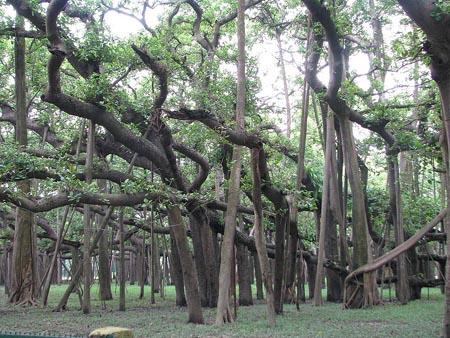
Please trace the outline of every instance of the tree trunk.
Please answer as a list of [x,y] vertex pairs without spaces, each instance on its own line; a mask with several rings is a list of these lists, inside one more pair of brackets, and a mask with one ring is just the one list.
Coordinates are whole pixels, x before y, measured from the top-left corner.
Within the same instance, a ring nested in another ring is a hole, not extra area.
[[299,247],[300,255],[298,260],[297,261],[297,295],[296,306],[298,311],[299,309],[300,302],[304,302],[306,301],[305,288],[305,278],[306,272],[305,270],[306,264],[303,258],[302,249],[302,247],[299,242]]
[[[339,115],[339,123],[341,132],[346,170],[352,193],[352,205],[353,251],[352,268],[355,269],[363,265],[372,261],[372,254],[371,252],[363,190],[360,170],[358,164],[356,150],[352,130],[352,125],[347,116],[343,115]],[[368,273],[363,276],[362,287],[357,284],[351,284],[348,290],[344,290],[344,302],[347,307],[361,307],[374,305],[377,301],[376,296],[376,283],[374,273]]]
[[251,285],[250,265],[249,258],[249,254],[248,250],[246,246],[242,244],[236,244],[237,249],[236,253],[237,261],[238,276],[239,290],[239,306],[246,306],[253,305]]
[[274,272],[274,298],[275,312],[280,315],[283,311],[283,301],[282,297],[283,283],[284,271],[285,255],[285,236],[286,228],[288,224],[289,216],[289,209],[286,210],[277,208],[277,213],[275,222],[276,226],[275,237],[275,249]]
[[196,324],[203,324],[204,322],[198,288],[198,282],[194,266],[193,258],[188,246],[188,242],[185,225],[179,207],[173,205],[168,207],[169,225],[174,236],[179,255],[186,292],[186,299],[188,310],[188,322]]
[[[234,247],[234,240],[236,225],[237,204],[239,204],[241,167],[241,146],[235,146],[233,149],[232,161],[226,213],[225,218],[225,227],[221,251],[221,257],[219,277],[219,292],[217,306],[216,324],[220,325],[227,322],[233,322],[234,319],[229,306],[230,297],[229,292],[231,284],[230,278],[231,274],[232,255]],[[245,80],[245,63],[246,59],[245,50],[245,0],[238,0],[237,25],[238,54],[237,77],[236,114],[236,131],[244,131],[244,118],[246,95]]]
[[[108,231],[104,230],[99,240],[98,251],[98,270],[99,288],[99,292],[100,300],[104,301],[113,299],[112,295],[111,286],[111,275],[109,257],[109,251],[110,253],[108,242]],[[99,220],[98,224],[102,223]],[[100,216],[97,217],[100,218]]]
[[[150,248],[151,248],[150,259],[150,271],[151,275],[150,276],[151,290],[150,299],[151,297],[150,303],[155,305],[156,282],[156,255],[160,256],[156,246],[157,246],[156,241],[154,230],[155,221],[154,220],[154,206],[152,203],[150,213],[150,239],[151,243]],[[152,182],[153,180],[153,171],[152,173]]]
[[10,296],[12,281],[12,255],[13,248],[12,247],[8,247],[6,253],[6,264],[5,291],[5,295]]
[[[14,304],[27,305],[35,305],[38,294],[37,285],[36,256],[36,236],[34,226],[33,213],[17,207],[14,236],[12,273],[10,295],[9,301]],[[25,55],[26,51],[25,38],[21,37],[15,37],[15,82],[16,104],[16,140],[20,147],[25,148],[27,145],[27,128],[26,124],[27,114],[26,84],[25,63]],[[30,193],[31,184],[29,180],[24,180],[17,183],[19,191],[26,196]],[[24,24],[23,19],[19,17],[17,21],[18,28],[23,28]]]
[[[142,241],[142,245],[139,249],[139,251],[137,255],[137,276],[140,289],[139,299],[143,299],[144,297],[145,282],[146,270],[146,263],[145,265],[146,259],[145,260],[146,254],[146,250],[145,231],[143,234]],[[146,219],[146,207],[144,207],[144,219]]]
[[[90,248],[92,233],[92,228],[91,230],[92,223],[90,207],[87,203],[84,206],[84,213],[83,217],[84,221],[83,255],[83,284],[84,288],[83,293],[83,301],[82,310],[84,314],[90,313],[91,309],[90,291],[92,280],[92,270]],[[86,157],[85,170],[86,179],[85,180],[88,185],[92,182],[92,173],[93,157],[95,138],[95,125],[90,119],[89,121]]]
[[[327,216],[327,220],[325,232],[325,257],[335,262],[339,262],[338,245],[336,223],[334,220],[331,210],[328,210],[329,215]],[[332,302],[342,302],[342,280],[338,272],[332,269],[326,269],[327,287],[327,301]]]
[[275,326],[276,322],[273,290],[272,283],[272,276],[270,270],[263,225],[263,219],[261,193],[261,181],[259,164],[260,150],[254,147],[251,152],[251,156],[253,184],[254,223],[255,233],[255,244],[259,260],[262,278],[266,291],[267,314],[267,318],[269,326]]
[[134,285],[136,281],[136,258],[134,252],[130,251],[129,254],[128,273],[129,271],[129,283],[130,285]]
[[176,297],[176,305],[182,307],[187,305],[186,300],[184,288],[184,283],[183,274],[181,266],[180,259],[178,251],[173,233],[171,231],[171,243],[170,260],[171,276],[175,287]]
[[[295,193],[291,199],[290,207],[289,228],[290,235],[288,245],[288,266],[286,275],[284,300],[288,302],[293,302],[292,296],[294,292],[295,275],[297,270],[297,260],[298,232],[297,226],[298,222],[298,216],[297,197]],[[299,149],[297,158],[296,179],[296,192],[300,194],[300,192],[305,171],[305,154],[308,116],[310,97],[310,87],[306,81],[304,82],[302,96],[302,108],[300,129],[299,142]],[[310,31],[311,21],[308,19],[308,28],[306,50],[308,54],[311,47],[311,36]],[[305,73],[308,66],[307,57],[304,64],[305,68]]]
[[[293,235],[291,231],[293,227],[297,228],[297,223],[291,219],[290,222],[291,223],[289,227],[291,228],[288,241],[288,253],[286,258],[287,264],[285,274],[285,283],[284,302],[291,303],[296,299],[291,297],[295,294],[295,278],[297,270],[296,266],[297,260],[298,235],[297,230]],[[293,207],[292,205],[291,211]]]
[[256,298],[259,300],[263,300],[264,298],[263,286],[262,277],[259,261],[257,253],[253,253],[253,257],[255,273],[256,293],[257,291]]
[[[197,205],[193,205],[188,207],[192,211],[190,215],[192,237],[193,241],[198,243],[194,247],[194,256],[199,278],[200,278],[199,282],[201,286],[200,280],[203,278],[204,295],[202,297],[202,305],[205,306],[214,307],[217,305],[218,289],[218,276],[216,270],[216,263],[213,234],[210,226],[209,225],[208,211],[203,207]],[[194,240],[194,231],[195,232],[195,237],[199,237]],[[202,292],[202,287],[200,287],[200,292]]]
[[[398,246],[404,242],[404,233],[401,206],[400,183],[399,175],[398,154],[388,156],[388,178],[389,182],[390,210],[395,231],[395,245]],[[396,291],[398,300],[403,304],[407,303],[409,299],[409,284],[407,280],[406,259],[406,254],[400,254],[397,259],[397,274]]]
[[313,299],[313,297],[315,292],[315,288],[316,282],[315,283],[316,275],[317,264],[314,263],[309,260],[308,262],[307,260],[307,277],[308,283],[309,299]]
[[218,292],[219,284],[217,269],[217,263],[215,258],[214,243],[216,240],[211,229],[209,225],[209,220],[206,213],[207,211],[202,209],[202,212],[198,213],[199,219],[202,220],[200,224],[202,229],[201,233],[202,241],[203,255],[205,260],[207,284],[207,289],[208,305],[212,308],[217,306]]
[[[102,233],[98,245],[98,270],[99,290],[99,294],[100,300],[104,301],[113,299],[112,295],[111,286],[111,276],[110,261],[109,256],[110,250],[108,242],[109,237],[108,234],[109,232],[105,229]],[[100,191],[107,192],[107,184],[106,180],[98,180],[98,186]],[[95,217],[98,225],[102,223],[100,214]],[[106,214],[106,208],[104,208]]]
[[190,224],[191,235],[193,246],[195,267],[196,267],[198,281],[199,283],[199,289],[202,307],[209,306],[207,279],[206,272],[206,267],[202,240],[201,235],[202,230],[200,224],[201,220],[199,220],[196,216],[191,214],[189,218]]
[[[438,85],[441,94],[442,112],[442,118],[444,122],[444,127],[446,139],[446,147],[447,161],[446,172],[447,208],[450,208],[450,168],[449,164],[450,154],[450,66],[447,67],[446,73],[441,74],[443,77],[439,81],[435,79]],[[443,324],[444,337],[450,337],[450,217],[445,217],[445,230],[447,233],[447,257],[445,271],[445,277],[446,281],[445,286],[445,310]]]
[[124,232],[123,211],[122,207],[119,213],[119,235],[120,243],[119,241],[120,249],[119,247],[120,255],[119,261],[120,269],[119,267],[120,272],[119,285],[119,311],[125,311],[125,288],[126,284],[125,263],[125,253]]
[[[408,263],[407,266],[407,276],[417,276],[421,273],[424,279],[431,279],[425,271],[426,270],[420,271],[419,266],[418,257],[415,246],[407,251],[406,255],[406,259]],[[422,288],[420,285],[416,285],[409,283],[408,288],[409,286],[409,292],[410,300],[416,300],[421,298],[421,292]]]
[[334,115],[329,113],[326,122],[327,124],[325,150],[325,165],[323,175],[322,197],[320,222],[319,241],[319,246],[317,258],[317,265],[315,282],[314,293],[314,305],[318,306],[323,304],[321,293],[324,276],[324,269],[323,265],[325,257],[325,237],[329,235],[326,233],[327,223],[329,223],[328,217],[331,215],[330,208],[330,177],[333,173],[331,172],[332,164],[332,147],[334,147]]
[[0,255],[0,285],[5,285],[6,277],[6,263],[5,265],[6,259],[6,247],[5,247]]

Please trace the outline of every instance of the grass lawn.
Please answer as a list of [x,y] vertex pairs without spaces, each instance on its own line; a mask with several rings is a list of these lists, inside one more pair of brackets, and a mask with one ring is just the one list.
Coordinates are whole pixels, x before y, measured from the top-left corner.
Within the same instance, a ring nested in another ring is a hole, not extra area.
[[50,312],[64,292],[65,285],[52,287],[49,299],[49,308],[27,308],[15,307],[7,304],[3,288],[0,288],[0,331],[12,331],[85,336],[95,328],[106,326],[121,326],[133,329],[136,337],[347,337],[439,337],[443,310],[443,297],[438,289],[429,289],[429,299],[427,289],[423,289],[423,300],[415,301],[403,306],[395,303],[387,303],[370,309],[358,310],[342,310],[341,305],[327,303],[321,307],[315,307],[309,303],[301,305],[299,312],[294,305],[285,305],[284,315],[277,317],[277,326],[271,329],[267,327],[265,317],[265,307],[263,303],[250,307],[242,307],[238,309],[238,317],[235,323],[218,327],[214,325],[215,309],[205,309],[204,313],[207,325],[186,324],[187,316],[185,308],[177,308],[174,304],[174,288],[166,287],[166,300],[162,300],[157,294],[155,305],[149,305],[149,291],[147,287],[144,301],[138,299],[139,290],[138,286],[127,286],[127,311],[118,312],[118,287],[113,286],[114,300],[106,302],[106,308],[102,310],[102,303],[97,300],[98,288],[94,286],[92,292],[92,313],[84,316],[79,309],[78,297],[74,294],[70,299],[68,311],[61,313]]

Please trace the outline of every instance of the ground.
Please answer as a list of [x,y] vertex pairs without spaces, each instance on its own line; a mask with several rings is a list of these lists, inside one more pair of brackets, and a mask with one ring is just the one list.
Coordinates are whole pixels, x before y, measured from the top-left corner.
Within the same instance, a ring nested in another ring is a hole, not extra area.
[[250,307],[238,307],[238,317],[236,323],[218,327],[214,325],[215,309],[206,309],[204,313],[207,325],[186,324],[187,316],[185,308],[177,308],[174,304],[174,289],[169,286],[166,292],[167,298],[163,300],[157,295],[155,305],[149,305],[149,291],[146,287],[144,300],[138,300],[139,288],[136,286],[127,286],[127,308],[125,312],[118,312],[118,286],[113,286],[114,300],[106,302],[106,308],[102,310],[102,302],[97,300],[98,289],[95,285],[91,293],[93,298],[92,305],[93,309],[91,314],[83,315],[79,309],[78,297],[74,294],[70,299],[68,312],[54,313],[50,310],[57,304],[66,286],[52,286],[49,302],[49,308],[27,308],[15,307],[7,304],[3,288],[0,287],[0,331],[14,331],[53,334],[78,335],[82,337],[94,329],[105,326],[119,326],[133,329],[136,337],[311,337],[363,337],[367,338],[378,337],[439,337],[443,311],[443,297],[438,289],[423,290],[423,299],[403,305],[388,302],[370,309],[360,310],[342,310],[341,305],[327,303],[319,308],[309,304],[302,304],[299,311],[292,305],[286,305],[284,315],[277,317],[277,326],[272,329],[267,327],[265,317],[265,307],[263,303]]

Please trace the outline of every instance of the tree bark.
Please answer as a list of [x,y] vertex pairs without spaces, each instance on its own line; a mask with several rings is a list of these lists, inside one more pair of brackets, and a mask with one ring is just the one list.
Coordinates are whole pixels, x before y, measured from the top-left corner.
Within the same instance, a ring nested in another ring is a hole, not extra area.
[[274,271],[274,296],[275,312],[280,315],[283,311],[283,296],[282,298],[285,257],[285,238],[286,228],[288,224],[289,220],[289,211],[287,210],[277,208],[277,214],[275,218],[275,224],[276,228],[275,235],[275,248]]
[[[253,305],[251,283],[251,274],[250,267],[249,252],[246,246],[242,244],[236,244],[236,255],[238,275],[239,291],[239,306],[246,306]],[[239,217],[241,225],[241,230],[244,231],[242,228],[242,217]]]
[[[450,65],[447,65],[446,73],[440,75],[444,76],[438,82],[435,78],[441,94],[442,112],[446,139],[447,153],[447,159],[450,159]],[[445,310],[443,324],[444,337],[450,337],[450,217],[445,217],[445,230],[447,234],[447,257],[445,269]],[[447,205],[447,209],[450,209],[450,166],[447,162],[446,175]]]
[[[111,276],[109,254],[108,235],[108,231],[104,230],[99,240],[98,251],[98,270],[99,288],[99,292],[100,300],[104,301],[113,299],[112,295],[111,286]],[[101,225],[101,220],[96,223]],[[101,218],[101,216],[97,216],[99,221]]]
[[[34,226],[33,213],[17,207],[16,212],[13,252],[12,257],[13,262],[12,267],[10,295],[9,301],[14,304],[27,305],[35,305],[38,295],[37,284],[36,253],[36,236]],[[26,122],[27,116],[26,83],[25,64],[25,56],[26,50],[25,39],[22,37],[16,37],[14,46],[15,58],[15,82],[16,104],[16,140],[20,147],[25,148],[28,142],[27,137],[27,126]],[[19,191],[25,196],[30,193],[31,185],[29,180],[24,180],[17,184]],[[23,20],[20,16],[17,21],[17,26],[23,28],[24,24]]]
[[179,254],[180,263],[182,270],[186,293],[186,299],[188,310],[188,322],[196,324],[202,324],[204,323],[198,287],[198,282],[194,266],[192,255],[189,249],[184,221],[181,214],[181,211],[178,206],[172,205],[168,207],[169,225],[173,234]]
[[327,217],[330,216],[330,177],[333,173],[331,172],[332,164],[332,147],[334,147],[334,118],[333,114],[329,113],[326,120],[327,126],[325,149],[325,165],[323,175],[322,200],[321,207],[320,227],[319,236],[319,241],[318,258],[314,291],[314,305],[318,306],[323,304],[321,293],[324,276],[324,269],[323,264],[325,257],[325,237],[329,234],[326,234],[326,229],[328,221]]
[[[289,227],[288,258],[288,265],[286,273],[285,290],[284,300],[288,302],[293,302],[292,296],[294,292],[295,275],[297,270],[297,248],[299,240],[298,237],[298,218],[297,197],[295,193],[291,199],[290,208]],[[305,156],[308,115],[310,99],[310,88],[306,80],[303,85],[302,100],[302,106],[300,130],[299,141],[299,148],[297,157],[296,180],[296,192],[299,194],[302,187],[302,181],[305,174]],[[310,32],[311,22],[308,18],[308,28],[306,50],[308,55],[311,47],[311,34]],[[308,66],[307,58],[305,58],[305,71]]]
[[[327,258],[336,262],[340,261],[342,267],[346,267],[348,260],[348,248],[346,232],[346,218],[343,209],[342,174],[343,167],[337,168],[336,149],[332,147],[332,173],[330,177],[330,215],[327,223],[325,249],[325,254]],[[327,269],[327,300],[333,302],[341,302],[344,277],[331,269]],[[339,232],[339,246],[338,243],[338,232],[336,228],[336,223],[338,224]]]
[[[241,146],[237,145],[233,149],[231,174],[228,194],[227,207],[225,218],[225,229],[222,243],[220,268],[219,277],[219,292],[217,306],[217,313],[215,322],[218,326],[224,323],[235,321],[229,307],[230,297],[229,292],[231,284],[230,278],[232,266],[232,256],[234,245],[234,240],[236,225],[237,205],[239,204],[241,167]],[[244,117],[246,96],[245,79],[245,63],[246,59],[245,50],[245,0],[238,0],[237,25],[238,53],[237,78],[236,113],[236,128],[238,132],[244,130]]]
[[[84,204],[84,213],[83,217],[84,221],[83,256],[83,284],[84,288],[83,293],[83,301],[82,310],[85,315],[91,312],[91,302],[90,291],[92,280],[92,266],[91,261],[90,248],[92,233],[92,220],[90,208],[89,204]],[[88,184],[92,183],[93,160],[93,156],[95,140],[95,125],[90,119],[89,121],[86,156],[85,170],[86,182]]]
[[181,266],[180,259],[173,232],[171,232],[171,244],[170,259],[171,277],[173,282],[175,286],[176,298],[176,305],[182,307],[187,305],[184,288],[184,283],[183,274]]
[[[358,164],[351,123],[347,116],[343,115],[339,115],[339,123],[343,145],[345,164],[346,170],[352,193],[352,213],[353,241],[353,260],[352,258],[353,270],[372,261],[372,254],[371,252],[363,190],[360,170]],[[363,288],[354,284],[350,285],[349,290],[343,290],[346,297],[344,301],[347,307],[360,307],[371,306],[376,303],[376,284],[373,272],[363,276]]]
[[[339,261],[338,249],[338,245],[336,223],[333,217],[331,209],[326,212],[328,212],[326,227],[325,232],[325,257],[335,262]],[[342,287],[343,281],[340,276],[338,272],[332,269],[325,268],[327,283],[327,301],[332,302],[342,302]],[[330,196],[332,193],[330,191]]]
[[219,284],[217,269],[217,263],[215,255],[214,245],[214,241],[217,241],[209,225],[209,221],[206,209],[202,209],[197,215],[201,221],[200,225],[202,230],[201,232],[203,253],[206,268],[207,288],[208,306],[212,308],[217,306],[218,292],[218,282]]
[[125,289],[126,285],[125,262],[125,254],[124,231],[123,212],[124,212],[122,207],[119,213],[119,241],[120,249],[119,247],[120,255],[119,261],[120,269],[119,267],[120,272],[119,283],[119,311],[125,311]]
[[261,183],[259,163],[259,154],[260,150],[256,148],[251,150],[251,156],[253,184],[254,223],[255,233],[255,243],[259,260],[262,278],[266,291],[267,314],[267,318],[269,326],[275,326],[276,322],[273,290],[272,281],[272,276],[270,270],[263,225],[263,219],[261,193]]
[[[395,245],[398,246],[404,242],[404,233],[401,206],[401,199],[398,158],[398,154],[388,156],[388,176],[389,184],[390,206],[390,211],[395,231]],[[397,266],[396,264],[397,273],[396,292],[398,300],[403,304],[407,303],[409,299],[409,284],[407,280],[406,259],[405,254],[402,254],[397,257]]]
[[[150,269],[151,277],[150,275],[151,291],[151,301],[150,299],[151,304],[155,304],[156,281],[156,256],[157,254],[159,258],[159,253],[157,249],[156,248],[156,242],[154,230],[154,206],[152,202],[150,213],[150,236],[151,244],[150,265]],[[152,175],[152,182],[153,180],[153,173]]]
[[263,300],[264,298],[263,285],[261,270],[260,268],[259,259],[257,254],[256,251],[253,255],[255,273],[255,277],[256,291],[257,292],[256,297],[259,300]]
[[[145,265],[146,259],[146,240],[145,233],[144,231],[142,238],[142,245],[137,255],[137,276],[140,289],[139,299],[143,299],[144,297],[145,282],[146,270],[146,263]],[[146,207],[144,207],[144,219],[146,219]]]
[[205,257],[204,255],[203,244],[207,244],[202,242],[201,234],[202,230],[200,224],[201,220],[200,220],[194,215],[190,215],[189,219],[190,223],[191,236],[192,240],[194,255],[194,260],[198,278],[199,286],[199,290],[201,299],[201,303],[204,307],[209,305],[208,289],[206,271]]

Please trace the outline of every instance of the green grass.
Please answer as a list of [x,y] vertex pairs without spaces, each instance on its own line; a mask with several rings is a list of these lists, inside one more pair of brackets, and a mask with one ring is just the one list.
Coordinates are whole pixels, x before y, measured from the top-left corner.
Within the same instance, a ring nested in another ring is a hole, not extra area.
[[86,335],[95,328],[106,326],[121,326],[133,329],[136,337],[347,337],[438,337],[440,331],[443,309],[443,297],[438,289],[431,289],[428,301],[427,289],[423,289],[423,300],[415,301],[403,306],[395,303],[390,303],[363,310],[342,310],[341,305],[327,303],[321,307],[315,307],[310,304],[302,304],[298,312],[293,305],[285,305],[284,315],[277,317],[277,327],[267,328],[265,317],[265,307],[263,303],[250,307],[239,307],[238,317],[235,323],[218,327],[214,325],[215,309],[204,309],[206,325],[194,325],[185,323],[187,319],[186,308],[177,308],[174,304],[174,288],[167,287],[166,300],[162,300],[157,294],[155,305],[149,304],[149,288],[145,289],[146,295],[144,300],[138,300],[139,288],[136,286],[127,286],[127,311],[118,312],[118,288],[113,286],[114,300],[106,302],[106,309],[102,309],[102,304],[97,299],[98,290],[96,285],[92,290],[92,313],[84,316],[79,309],[78,299],[75,294],[70,298],[68,311],[60,313],[50,312],[64,292],[65,285],[52,287],[49,302],[50,308],[21,308],[7,304],[4,290],[0,288],[0,330],[55,334]]

